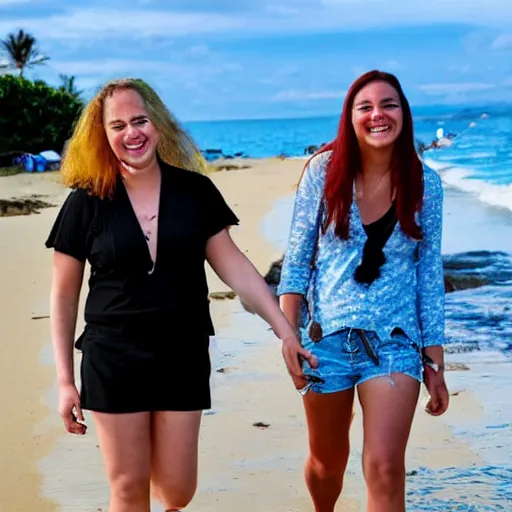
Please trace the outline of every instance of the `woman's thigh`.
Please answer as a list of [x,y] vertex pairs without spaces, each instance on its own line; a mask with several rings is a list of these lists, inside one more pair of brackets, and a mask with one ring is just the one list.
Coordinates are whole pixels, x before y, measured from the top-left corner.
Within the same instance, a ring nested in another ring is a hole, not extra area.
[[322,394],[311,391],[304,396],[304,404],[308,429],[310,452],[314,459],[328,470],[344,469],[347,460],[349,448],[349,432],[353,414],[354,388],[339,392]]
[[149,482],[151,471],[151,428],[150,413],[143,412],[139,413],[115,414],[92,412],[93,418],[107,476],[111,484],[124,488],[131,486],[149,488]]
[[152,480],[156,487],[158,496],[170,505],[185,501],[191,498],[195,491],[197,484],[198,450],[199,431],[202,417],[202,411],[162,411],[154,412],[152,418],[152,460],[151,464]]
[[414,377],[399,373],[393,373],[389,376],[375,378],[367,380],[358,386],[358,391],[363,413],[364,443],[364,458],[372,463],[382,466],[402,465],[413,419],[417,404],[419,394],[420,384]]

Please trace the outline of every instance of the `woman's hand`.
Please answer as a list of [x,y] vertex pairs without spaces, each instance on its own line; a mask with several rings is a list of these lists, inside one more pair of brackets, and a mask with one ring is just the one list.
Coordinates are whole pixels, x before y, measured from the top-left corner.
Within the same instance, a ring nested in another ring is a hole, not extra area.
[[302,367],[302,361],[305,360],[312,368],[316,368],[318,364],[317,358],[313,354],[302,347],[297,337],[293,336],[294,337],[288,337],[282,341],[282,353],[288,371],[297,390],[298,389],[302,389],[307,383]]
[[87,427],[82,423],[84,419],[80,404],[79,392],[74,384],[70,383],[59,387],[59,404],[58,411],[63,421],[66,430],[70,433],[78,435],[85,435]]
[[426,365],[424,369],[424,379],[425,385],[430,396],[430,398],[426,406],[426,412],[433,416],[439,416],[445,413],[449,405],[449,392],[445,380],[443,370],[437,372],[429,366]]

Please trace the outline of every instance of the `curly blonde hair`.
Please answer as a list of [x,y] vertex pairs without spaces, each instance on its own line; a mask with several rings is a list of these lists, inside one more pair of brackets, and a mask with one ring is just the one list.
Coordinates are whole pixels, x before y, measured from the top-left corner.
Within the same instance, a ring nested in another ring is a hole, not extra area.
[[142,99],[151,121],[160,135],[157,147],[157,154],[160,160],[170,165],[201,173],[207,173],[207,164],[195,142],[185,131],[167,108],[153,88],[141,79],[126,78],[108,81],[83,110],[77,122],[72,136],[67,145],[61,167],[62,183],[71,188],[83,188],[100,197],[112,196],[119,173],[119,163],[108,142],[103,123],[103,113],[105,99],[112,96],[116,91],[129,89],[138,93]]

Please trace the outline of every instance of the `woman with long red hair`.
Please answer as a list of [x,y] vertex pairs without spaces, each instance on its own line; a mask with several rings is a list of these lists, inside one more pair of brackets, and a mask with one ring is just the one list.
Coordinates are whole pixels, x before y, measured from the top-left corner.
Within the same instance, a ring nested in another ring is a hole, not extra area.
[[349,454],[349,433],[356,387],[362,408],[364,433],[363,462],[369,512],[405,512],[405,452],[422,380],[431,396],[426,411],[435,416],[443,414],[448,406],[449,396],[443,374],[444,284],[441,249],[443,189],[439,176],[420,161],[414,148],[413,121],[410,107],[396,76],[380,71],[370,71],[354,81],[346,96],[337,137],[308,161],[297,191],[291,229],[278,292],[282,309],[288,319],[300,332],[303,346],[318,358],[317,368],[304,365],[304,377],[292,376],[295,386],[303,397],[308,428],[310,452],[305,467],[305,478],[317,512],[332,512],[342,490],[344,474]]

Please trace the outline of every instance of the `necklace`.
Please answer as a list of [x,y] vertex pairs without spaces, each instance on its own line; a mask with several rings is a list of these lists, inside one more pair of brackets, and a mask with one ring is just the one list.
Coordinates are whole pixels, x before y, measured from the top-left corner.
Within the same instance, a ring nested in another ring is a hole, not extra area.
[[[142,228],[146,241],[149,242],[150,242],[152,234],[152,232],[151,228],[143,228],[145,227]],[[157,214],[155,214],[149,217],[147,216],[144,216],[146,221],[149,223],[150,222],[151,222],[157,218]]]
[[[380,178],[369,197],[371,198],[378,192],[383,181],[385,177],[389,174],[390,170],[389,168]],[[361,199],[365,196],[364,192],[364,188],[365,187],[361,186],[361,191],[358,191],[356,186],[356,182],[355,180],[354,185],[354,186],[356,194],[356,199]],[[361,184],[362,182],[362,177],[361,179]]]

